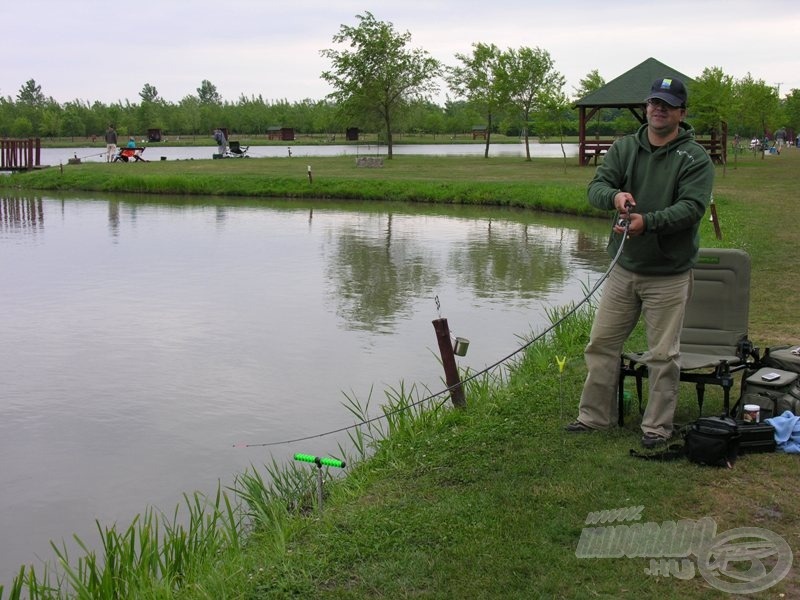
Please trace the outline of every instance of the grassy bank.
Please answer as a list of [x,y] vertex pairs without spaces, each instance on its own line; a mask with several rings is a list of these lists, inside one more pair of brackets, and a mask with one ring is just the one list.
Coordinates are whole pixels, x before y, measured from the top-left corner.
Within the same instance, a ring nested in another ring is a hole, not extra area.
[[[353,157],[327,157],[303,159],[273,158],[251,159],[162,161],[144,163],[90,163],[52,168],[11,177],[20,185],[50,190],[87,190],[92,191],[287,198],[350,199],[372,201],[438,202],[472,204],[498,204],[580,214],[592,214],[582,196],[586,170],[565,170],[559,161],[527,162],[517,159],[485,159],[470,157],[432,157],[410,156],[384,161],[383,168],[358,168]],[[560,165],[560,175],[554,176]]]
[[[589,512],[642,506],[642,522],[663,522],[712,517],[720,533],[738,527],[762,527],[781,535],[796,553],[800,545],[797,457],[773,454],[742,457],[732,471],[703,468],[683,462],[661,463],[632,460],[627,451],[638,444],[638,417],[633,413],[624,428],[612,433],[572,436],[562,432],[559,425],[574,415],[585,370],[581,355],[591,320],[590,310],[569,320],[547,339],[531,347],[510,375],[481,378],[468,385],[468,410],[452,411],[445,405],[427,412],[408,411],[388,420],[386,437],[377,434],[373,458],[349,469],[346,479],[328,485],[324,514],[309,513],[307,502],[291,506],[281,494],[258,499],[258,483],[243,477],[239,496],[248,499],[250,517],[260,524],[243,543],[198,561],[181,587],[152,585],[136,597],[217,598],[730,598],[707,583],[698,573],[688,577],[646,575],[650,562],[640,558],[576,558],[576,549]],[[289,196],[492,203],[521,205],[580,213],[591,171],[557,160],[400,158],[386,163],[383,169],[356,169],[352,158],[313,159],[313,184],[307,180],[306,163],[289,159],[256,159],[236,161],[186,161],[137,165],[83,165],[6,178],[1,185],[45,189],[79,189],[243,195],[233,189],[263,190],[259,195]],[[752,255],[751,337],[759,346],[800,340],[793,286],[798,274],[795,225],[800,214],[795,192],[800,165],[800,149],[762,159],[746,155],[718,172],[715,193],[724,239],[716,241],[710,222],[703,221],[703,245],[744,248]],[[754,597],[798,597],[800,579],[796,565],[783,582]],[[697,415],[693,388],[683,385],[677,419],[686,423]],[[706,413],[722,409],[718,392],[707,391]],[[397,406],[417,397],[405,392],[388,398]],[[555,356],[568,357],[563,375],[556,366]]]

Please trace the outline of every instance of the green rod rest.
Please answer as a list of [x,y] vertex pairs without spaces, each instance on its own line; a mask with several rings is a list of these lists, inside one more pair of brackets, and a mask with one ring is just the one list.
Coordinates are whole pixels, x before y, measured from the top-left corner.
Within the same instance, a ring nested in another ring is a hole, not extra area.
[[320,468],[323,466],[339,468],[345,468],[346,464],[344,461],[328,457],[319,457],[307,454],[298,453],[294,455],[294,460],[303,462],[314,463]]

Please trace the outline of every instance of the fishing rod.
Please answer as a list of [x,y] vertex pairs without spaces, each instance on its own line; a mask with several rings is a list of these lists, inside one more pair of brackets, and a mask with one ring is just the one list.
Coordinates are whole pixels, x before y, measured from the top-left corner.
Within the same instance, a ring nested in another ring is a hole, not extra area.
[[87,158],[94,157],[101,157],[106,155],[106,151],[101,153],[94,153],[86,155],[79,157],[75,152],[73,157],[68,159],[71,165],[74,162],[79,163],[83,160]]
[[[493,370],[544,337],[577,312],[582,305],[589,301],[608,277],[620,258],[626,241],[629,237],[630,219],[618,216],[614,223],[623,228],[621,243],[608,268],[587,294],[558,320],[544,331],[509,354],[494,363],[454,384],[414,402],[384,413],[378,416],[336,429],[317,434],[279,441],[262,443],[243,443],[233,444],[238,448],[267,447],[290,444],[319,438],[343,432],[376,422],[422,404],[450,392],[455,388],[463,385]],[[447,397],[438,404],[437,408],[446,402]],[[628,210],[632,207],[627,201],[625,206]]]

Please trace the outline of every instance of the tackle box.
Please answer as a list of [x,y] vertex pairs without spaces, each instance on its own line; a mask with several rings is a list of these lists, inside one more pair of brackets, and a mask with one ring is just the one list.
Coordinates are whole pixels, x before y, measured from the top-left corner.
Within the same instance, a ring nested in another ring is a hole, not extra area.
[[776,448],[775,433],[773,426],[766,422],[753,423],[737,419],[738,432],[740,436],[739,443],[739,453],[749,453],[773,452]]

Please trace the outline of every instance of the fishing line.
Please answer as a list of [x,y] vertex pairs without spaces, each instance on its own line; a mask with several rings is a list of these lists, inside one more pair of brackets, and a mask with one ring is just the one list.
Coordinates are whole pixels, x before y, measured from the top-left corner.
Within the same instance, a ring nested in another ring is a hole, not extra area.
[[[582,300],[576,304],[559,319],[544,331],[509,354],[494,363],[456,383],[426,397],[383,414],[360,422],[322,433],[273,442],[247,444],[247,443],[233,444],[237,448],[267,447],[288,444],[315,439],[343,432],[376,422],[428,402],[493,370],[541,339],[577,312],[582,305],[589,301],[608,277],[618,261],[625,245],[625,240],[629,238],[628,233],[630,221],[626,219],[620,219],[619,224],[624,228],[620,245],[608,268]],[[445,398],[435,406],[438,408],[448,400]],[[437,295],[436,300],[438,310],[439,303]]]
[[106,152],[102,152],[100,153],[95,153],[79,157],[78,157],[76,153],[75,152],[74,158],[81,160],[92,157],[101,156],[107,155],[106,154]]

